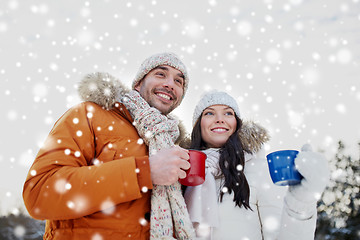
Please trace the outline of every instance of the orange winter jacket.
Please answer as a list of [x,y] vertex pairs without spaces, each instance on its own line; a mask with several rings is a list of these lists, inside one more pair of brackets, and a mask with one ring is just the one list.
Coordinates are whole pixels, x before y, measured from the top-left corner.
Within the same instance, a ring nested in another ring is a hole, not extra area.
[[55,124],[29,171],[23,190],[23,196],[26,207],[31,216],[37,219],[47,219],[44,239],[140,239],[149,239],[150,194],[152,188],[147,147],[140,138],[132,123],[132,119],[129,113],[122,104],[118,103],[110,110],[106,110],[95,103],[84,102],[68,110]]

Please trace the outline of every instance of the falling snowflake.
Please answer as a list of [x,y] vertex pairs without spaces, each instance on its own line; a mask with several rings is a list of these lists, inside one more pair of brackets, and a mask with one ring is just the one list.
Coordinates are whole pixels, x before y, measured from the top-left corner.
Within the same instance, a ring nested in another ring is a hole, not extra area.
[[340,114],[345,114],[347,112],[346,108],[347,107],[343,104],[340,103],[336,105],[336,108],[337,112],[342,113]]
[[339,63],[343,64],[347,64],[351,62],[352,58],[352,54],[350,50],[346,49],[340,49],[337,53],[337,59]]
[[304,85],[309,86],[319,83],[320,79],[320,74],[318,70],[313,68],[308,68],[303,71],[301,76],[300,76],[303,80]]
[[71,209],[74,209],[75,205],[73,201],[68,201],[67,203],[67,207]]
[[209,225],[202,223],[200,224],[199,225],[197,229],[197,232],[196,232],[199,237],[208,237],[210,233],[211,227],[210,229]]
[[266,59],[270,64],[274,64],[279,63],[279,62],[281,59],[281,54],[278,49],[269,49],[266,53]]
[[242,171],[243,169],[243,165],[239,164],[239,166],[238,164],[236,168],[238,171]]
[[43,98],[48,95],[48,88],[45,84],[41,83],[38,83],[34,85],[32,93],[33,93],[34,97],[34,99],[39,99]]
[[14,227],[14,233],[15,237],[20,238],[22,239],[25,235],[26,233],[26,229],[25,227],[21,225],[18,225]]
[[91,240],[103,240],[104,239],[101,234],[97,233],[95,233],[91,236]]
[[72,186],[70,185],[72,184],[68,183],[65,179],[58,179],[55,183],[54,187],[55,191],[59,193],[59,194],[63,194],[69,190],[70,190]]
[[252,32],[252,28],[253,28],[251,23],[247,21],[242,21],[238,23],[237,27],[237,31],[239,35],[243,36],[247,36],[251,34]]
[[267,231],[272,232],[273,232],[279,229],[280,225],[279,221],[278,220],[276,217],[270,217],[272,216],[265,218],[264,221],[264,227]]
[[10,110],[7,115],[7,117],[10,121],[14,121],[18,119],[18,115],[17,111],[13,110]]
[[88,206],[88,199],[84,196],[80,195],[73,197],[73,200],[68,201],[67,204],[68,208],[72,209],[73,210],[78,213],[80,213],[84,211]]
[[49,68],[54,71],[58,71],[59,68],[57,64],[55,63],[50,63]]
[[64,151],[65,155],[70,155],[71,151],[70,149],[65,149]]
[[96,159],[94,159],[93,162],[94,165],[97,166],[101,164],[100,160]]
[[108,200],[103,201],[101,204],[100,208],[102,212],[103,213],[107,215],[111,215],[115,210],[115,206],[114,202],[108,199]]
[[[19,165],[27,167],[30,167],[32,163],[35,158],[35,156],[32,150],[33,149],[28,149],[28,150],[24,152],[20,155],[19,162],[18,160]],[[35,174],[36,176],[36,173]]]
[[148,224],[147,220],[143,218],[140,218],[139,221],[140,225],[145,226]]
[[134,19],[129,20],[131,21],[129,22],[131,27],[136,27],[138,24],[138,20],[133,18]]
[[80,46],[85,47],[89,45],[94,42],[95,35],[92,31],[86,30],[84,30],[79,32],[76,38],[77,40],[77,42]]
[[299,127],[304,121],[304,119],[302,113],[297,112],[292,110],[289,110],[288,113],[288,120],[289,124],[293,127]]

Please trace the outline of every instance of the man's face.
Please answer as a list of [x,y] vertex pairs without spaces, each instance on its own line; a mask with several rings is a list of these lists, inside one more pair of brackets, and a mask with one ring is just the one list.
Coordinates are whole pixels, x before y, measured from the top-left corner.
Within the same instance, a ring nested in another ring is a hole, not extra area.
[[150,106],[158,109],[162,114],[166,115],[176,108],[181,102],[184,92],[184,75],[178,70],[174,68],[167,65],[162,65],[157,67],[152,70],[135,86],[135,90],[137,90],[144,99],[148,102]]

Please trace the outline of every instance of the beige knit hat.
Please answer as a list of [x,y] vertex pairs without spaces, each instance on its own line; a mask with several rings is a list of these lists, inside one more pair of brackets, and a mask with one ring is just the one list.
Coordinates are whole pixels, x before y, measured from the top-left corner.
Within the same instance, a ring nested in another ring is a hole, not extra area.
[[167,65],[173,67],[181,72],[184,76],[184,96],[188,87],[189,80],[187,71],[185,66],[183,63],[176,54],[169,52],[164,52],[166,53],[161,53],[153,55],[144,60],[139,69],[132,84],[132,88],[134,89],[137,84],[143,79],[145,75],[151,71],[153,69],[161,65]]
[[225,92],[223,92],[214,90],[204,94],[196,106],[193,115],[193,127],[199,118],[202,113],[206,108],[211,106],[214,105],[225,105],[231,107],[234,111],[236,115],[240,118],[240,112],[237,103],[235,99]]

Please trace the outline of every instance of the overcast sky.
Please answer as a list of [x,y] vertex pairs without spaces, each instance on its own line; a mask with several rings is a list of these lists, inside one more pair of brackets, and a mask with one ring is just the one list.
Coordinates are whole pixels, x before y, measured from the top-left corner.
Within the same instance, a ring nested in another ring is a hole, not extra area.
[[39,148],[56,120],[70,107],[79,103],[76,86],[85,74],[97,71],[109,72],[129,86],[141,62],[151,54],[167,51],[177,53],[188,67],[190,76],[190,86],[182,105],[175,112],[191,132],[192,112],[202,93],[211,89],[224,90],[237,99],[243,119],[256,121],[268,129],[273,139],[265,147],[266,152],[282,149],[300,149],[302,144],[308,142],[317,150],[323,150],[328,157],[336,151],[337,140],[343,140],[353,155],[358,156],[356,145],[360,138],[360,65],[360,0],[327,1],[323,0],[255,0],[251,1],[239,0],[215,1],[191,0],[173,1],[168,0],[128,1],[106,0],[88,1],[70,0],[56,1],[26,0],[2,0],[0,4],[0,74],[1,82],[0,95],[2,112],[0,130],[0,214],[16,212],[16,208],[22,206],[21,190],[28,170]]

